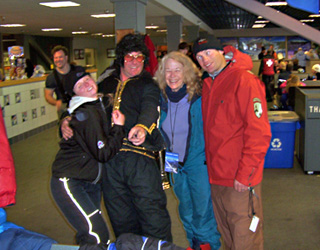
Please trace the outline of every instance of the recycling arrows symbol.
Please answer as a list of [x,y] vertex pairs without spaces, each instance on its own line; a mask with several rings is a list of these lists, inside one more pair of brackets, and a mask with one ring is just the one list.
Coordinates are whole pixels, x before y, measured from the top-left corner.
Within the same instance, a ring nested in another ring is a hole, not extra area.
[[280,148],[282,144],[279,138],[274,138],[272,142],[271,141],[271,146],[274,148]]

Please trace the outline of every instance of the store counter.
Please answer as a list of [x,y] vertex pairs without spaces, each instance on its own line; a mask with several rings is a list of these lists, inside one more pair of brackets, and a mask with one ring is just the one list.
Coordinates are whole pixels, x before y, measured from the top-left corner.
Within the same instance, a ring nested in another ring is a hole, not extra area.
[[[0,104],[2,108],[3,116],[5,123],[8,138],[11,143],[17,142],[51,127],[56,126],[58,118],[57,116],[56,107],[47,103],[44,96],[44,92],[46,76],[41,77],[0,82]],[[95,80],[97,77],[97,69],[87,70]]]

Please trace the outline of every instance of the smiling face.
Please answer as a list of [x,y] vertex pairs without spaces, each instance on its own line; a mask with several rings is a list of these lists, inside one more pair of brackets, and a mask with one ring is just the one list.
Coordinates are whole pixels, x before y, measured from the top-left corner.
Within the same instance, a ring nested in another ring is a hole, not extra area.
[[139,51],[137,52],[131,52],[127,54],[124,58],[124,65],[125,66],[121,67],[121,80],[124,81],[141,73],[144,67],[144,58],[143,54]]
[[67,64],[68,60],[68,56],[66,55],[65,54],[63,50],[58,50],[60,51],[55,52],[53,56],[54,63],[57,68],[60,69],[61,69]]
[[226,63],[226,61],[223,55],[223,51],[219,51],[214,49],[207,49],[209,50],[204,50],[197,53],[196,57],[199,63],[203,70],[207,71],[210,74],[212,74],[221,70],[225,67]]
[[165,66],[165,79],[167,84],[171,89],[173,92],[177,92],[182,87],[184,83],[183,82],[184,78],[183,65],[173,59],[170,58],[166,61]]
[[97,85],[93,79],[88,75],[87,75],[78,80],[73,89],[73,91],[77,96],[90,97],[96,97],[97,93],[97,89],[98,89]]

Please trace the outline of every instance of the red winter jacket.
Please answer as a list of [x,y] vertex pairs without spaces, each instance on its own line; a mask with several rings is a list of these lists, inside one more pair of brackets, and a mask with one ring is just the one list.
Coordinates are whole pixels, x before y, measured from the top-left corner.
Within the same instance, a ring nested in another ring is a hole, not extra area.
[[7,137],[6,130],[3,119],[1,107],[0,108],[0,164],[0,206],[1,208],[5,207],[9,205],[15,204],[16,185],[15,174],[14,163],[12,155],[11,150]]
[[268,119],[264,84],[254,75],[250,71],[253,65],[250,57],[231,46],[224,47],[225,55],[231,55],[232,58],[229,64],[216,76],[214,80],[209,76],[204,79],[202,97],[203,95],[202,104],[205,140],[206,146],[206,155],[210,184],[234,187],[234,179],[247,186],[254,186],[258,184],[262,181],[263,174],[264,158],[270,143],[271,136],[270,125]]
[[148,65],[145,66],[145,70],[149,72],[153,77],[158,67],[158,62],[157,58],[155,54],[155,47],[152,41],[149,36],[150,35],[145,35],[144,42],[147,47],[149,51],[149,61]]

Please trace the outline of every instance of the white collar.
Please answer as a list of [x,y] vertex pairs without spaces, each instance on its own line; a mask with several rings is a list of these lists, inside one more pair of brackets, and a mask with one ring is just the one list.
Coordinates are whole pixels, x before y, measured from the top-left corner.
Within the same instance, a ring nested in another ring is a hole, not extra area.
[[88,102],[92,102],[97,100],[99,98],[97,97],[94,98],[90,97],[76,96],[73,96],[69,103],[69,107],[68,110],[69,114],[72,114],[76,108],[77,108],[81,105]]

